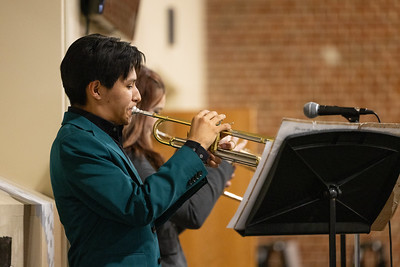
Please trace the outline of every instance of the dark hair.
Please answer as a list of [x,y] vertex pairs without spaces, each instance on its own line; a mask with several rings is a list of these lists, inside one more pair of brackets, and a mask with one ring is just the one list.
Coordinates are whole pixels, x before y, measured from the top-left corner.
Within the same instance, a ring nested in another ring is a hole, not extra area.
[[111,89],[114,84],[120,77],[126,79],[130,71],[134,68],[138,73],[145,58],[143,53],[129,43],[122,41],[118,38],[105,36],[98,34],[92,34],[80,38],[73,43],[68,49],[60,67],[62,80],[65,91],[72,105],[76,104],[81,105],[85,105],[87,100],[86,97],[86,87],[91,82],[97,80],[107,88]]
[[[145,130],[146,120],[150,119],[148,116],[136,115],[134,119],[123,129],[124,147],[128,154],[130,153],[134,153],[136,157],[143,156],[147,159],[156,170],[164,163],[163,157],[157,152],[153,150],[151,138]],[[158,103],[165,94],[165,86],[160,76],[155,72],[142,65],[140,72],[138,74],[136,84],[142,98],[141,102],[138,103],[137,107],[143,110],[148,110]]]

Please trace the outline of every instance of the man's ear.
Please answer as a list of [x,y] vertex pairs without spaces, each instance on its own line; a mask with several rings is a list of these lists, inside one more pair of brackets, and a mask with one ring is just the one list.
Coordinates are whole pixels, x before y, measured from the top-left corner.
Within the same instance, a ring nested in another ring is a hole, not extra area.
[[100,90],[101,84],[99,80],[95,80],[95,81],[90,82],[87,87],[88,95],[93,97],[94,99],[99,100],[101,99]]

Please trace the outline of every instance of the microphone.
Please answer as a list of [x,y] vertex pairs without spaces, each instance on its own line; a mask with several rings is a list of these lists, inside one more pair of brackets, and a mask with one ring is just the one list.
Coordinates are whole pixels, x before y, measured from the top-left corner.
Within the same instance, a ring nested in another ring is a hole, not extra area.
[[376,113],[372,110],[366,109],[367,108],[348,107],[330,106],[324,105],[320,105],[314,102],[309,102],[304,105],[303,109],[305,116],[309,118],[313,118],[318,116],[329,115],[340,115],[350,120],[350,119],[354,119],[359,118],[359,115],[370,114],[374,114]]

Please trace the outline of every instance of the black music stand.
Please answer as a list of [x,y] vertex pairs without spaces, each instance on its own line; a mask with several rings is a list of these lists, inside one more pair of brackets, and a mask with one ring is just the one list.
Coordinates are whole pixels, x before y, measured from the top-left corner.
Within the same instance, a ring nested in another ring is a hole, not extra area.
[[371,131],[335,130],[292,135],[287,137],[283,142],[246,221],[244,230],[237,230],[243,236],[266,235],[286,235],[329,234],[329,246],[330,266],[336,266],[336,245],[335,241],[336,233],[344,234],[369,233],[372,225],[387,201],[397,181],[400,171],[400,137]]

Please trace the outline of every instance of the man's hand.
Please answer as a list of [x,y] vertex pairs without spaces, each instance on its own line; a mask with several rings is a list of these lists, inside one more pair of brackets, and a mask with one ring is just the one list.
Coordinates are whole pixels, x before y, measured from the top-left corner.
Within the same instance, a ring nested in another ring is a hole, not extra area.
[[222,131],[226,131],[231,129],[230,124],[226,123],[221,123],[226,116],[223,114],[219,114],[215,111],[201,110],[192,120],[191,127],[188,136],[188,140],[192,140],[198,142],[201,146],[207,150],[215,140],[218,134]]
[[208,166],[213,168],[217,168],[219,165],[220,163],[221,165],[222,160],[221,158],[216,156],[210,152],[208,150],[209,156],[207,163]]

